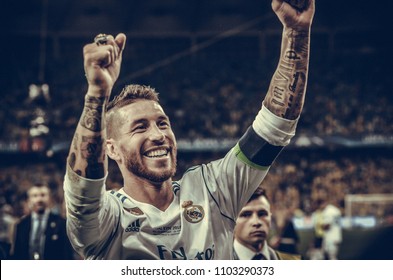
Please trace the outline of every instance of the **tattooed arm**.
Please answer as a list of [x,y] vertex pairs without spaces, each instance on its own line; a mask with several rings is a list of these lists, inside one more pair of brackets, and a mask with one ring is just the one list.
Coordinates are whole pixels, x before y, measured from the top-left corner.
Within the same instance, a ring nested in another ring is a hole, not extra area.
[[120,34],[115,38],[108,36],[108,41],[105,45],[89,44],[84,47],[84,65],[85,73],[88,83],[88,90],[85,99],[84,108],[73,139],[69,153],[68,159],[68,163],[72,170],[82,177],[93,179],[103,178],[107,172],[107,159],[105,151],[106,130],[105,125],[105,110],[112,88],[120,73],[121,60],[126,38],[124,34]]
[[302,110],[304,102],[308,74],[309,52],[310,30],[315,8],[314,0],[306,0],[308,3],[305,9],[300,12],[282,0],[272,0],[272,7],[283,25],[284,28],[283,33],[280,59],[278,66],[273,76],[268,92],[264,101],[264,105],[269,111],[278,116],[286,119],[293,120],[298,118]]
[[104,153],[105,125],[105,119],[103,114],[105,109],[105,97],[98,97],[92,96],[88,93],[85,97],[84,107],[81,118],[77,127],[72,143],[68,159],[68,163],[72,169],[74,171],[79,175],[87,178],[94,179],[102,178],[106,173],[106,169],[107,161]]

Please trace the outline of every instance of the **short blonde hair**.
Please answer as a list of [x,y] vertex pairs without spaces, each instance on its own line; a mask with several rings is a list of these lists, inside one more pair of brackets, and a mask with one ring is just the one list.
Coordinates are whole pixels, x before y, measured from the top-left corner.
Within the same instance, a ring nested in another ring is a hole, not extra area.
[[115,97],[108,105],[106,111],[106,116],[107,138],[115,138],[117,130],[115,129],[121,125],[121,121],[118,117],[117,110],[125,106],[138,101],[139,100],[149,100],[154,101],[158,103],[159,99],[158,97],[159,93],[153,88],[149,86],[135,84],[131,84],[124,87],[120,94]]

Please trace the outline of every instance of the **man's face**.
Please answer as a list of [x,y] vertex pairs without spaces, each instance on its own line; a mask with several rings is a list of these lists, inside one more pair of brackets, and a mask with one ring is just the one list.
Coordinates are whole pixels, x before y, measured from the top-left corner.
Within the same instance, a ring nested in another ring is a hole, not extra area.
[[141,178],[157,183],[163,182],[174,176],[176,171],[176,165],[177,147],[175,137],[171,128],[169,120],[162,108],[157,102],[148,100],[141,100],[123,107],[119,111],[120,117],[125,119],[121,124],[116,142],[121,153],[121,163],[124,164],[128,171]]
[[271,222],[271,218],[270,205],[268,201],[265,196],[260,196],[247,204],[243,207],[236,222],[235,232],[235,237],[240,243],[249,248],[256,251],[260,250],[269,233]]
[[28,203],[31,210],[39,214],[43,214],[48,206],[49,208],[50,199],[50,195],[49,188],[45,186],[33,186],[28,192]]

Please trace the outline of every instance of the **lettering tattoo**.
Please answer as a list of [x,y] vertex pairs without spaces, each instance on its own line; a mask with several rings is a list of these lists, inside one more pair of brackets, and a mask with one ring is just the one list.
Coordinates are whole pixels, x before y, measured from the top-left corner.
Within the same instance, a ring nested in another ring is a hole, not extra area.
[[280,86],[275,86],[273,90],[273,96],[272,103],[276,104],[283,107],[285,104],[279,101],[283,99],[283,96],[285,92],[285,89],[283,88],[278,87]]
[[309,32],[299,32],[292,30],[288,30],[283,34],[282,52],[277,70],[274,75],[264,102],[265,105],[270,111],[279,116],[288,119],[296,119],[299,115],[303,107],[305,90],[307,81],[309,54]]
[[290,91],[294,93],[296,92],[296,89],[299,79],[305,81],[305,77],[306,78],[304,73],[302,72],[295,72],[297,73],[293,74],[293,82],[289,87]]
[[91,131],[95,132],[99,132],[103,130],[103,126],[102,123],[104,107],[105,97],[101,97],[101,98],[96,97],[86,96],[85,101],[85,105],[80,122],[81,126]]

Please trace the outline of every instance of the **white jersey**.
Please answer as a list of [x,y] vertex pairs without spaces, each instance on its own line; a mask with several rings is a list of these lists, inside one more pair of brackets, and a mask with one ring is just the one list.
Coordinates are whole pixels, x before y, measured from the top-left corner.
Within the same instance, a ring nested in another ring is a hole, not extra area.
[[251,126],[235,147],[230,150],[224,158],[189,169],[179,181],[173,182],[174,199],[166,210],[162,211],[149,204],[136,201],[121,191],[106,191],[105,178],[93,180],[80,177],[68,167],[65,177],[64,187],[67,210],[67,229],[70,240],[77,252],[87,259],[186,259],[233,259],[233,233],[236,217],[265,176],[271,164],[283,147],[269,144]]
[[328,204],[322,211],[321,215],[322,217],[322,223],[325,225],[329,225],[329,229],[324,232],[324,243],[326,243],[326,245],[330,243],[340,243],[342,240],[342,232],[340,222],[341,217],[341,213],[340,209],[335,206],[331,204]]

